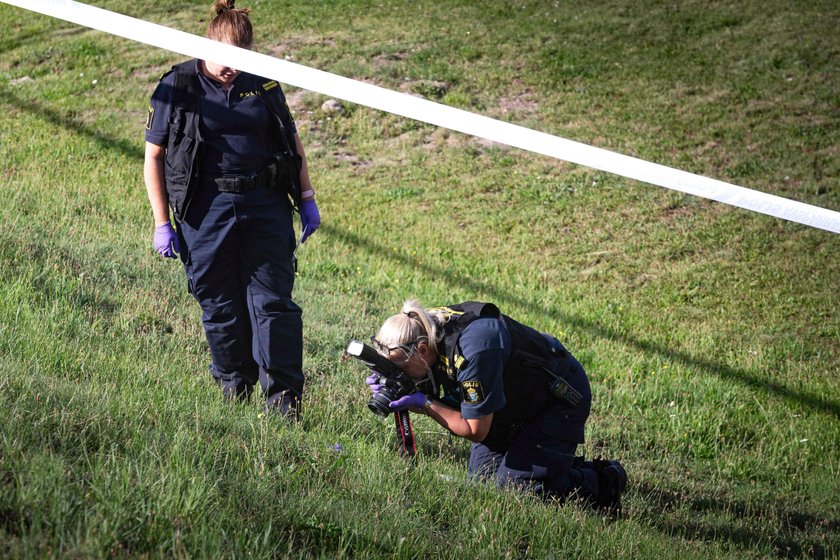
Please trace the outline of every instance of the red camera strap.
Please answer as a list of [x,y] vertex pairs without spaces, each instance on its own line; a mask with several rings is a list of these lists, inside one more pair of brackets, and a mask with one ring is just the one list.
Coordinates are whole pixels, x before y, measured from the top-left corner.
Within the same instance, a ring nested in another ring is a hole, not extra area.
[[402,410],[394,413],[394,417],[396,425],[398,448],[400,453],[403,457],[412,458],[416,453],[415,440],[408,410]]

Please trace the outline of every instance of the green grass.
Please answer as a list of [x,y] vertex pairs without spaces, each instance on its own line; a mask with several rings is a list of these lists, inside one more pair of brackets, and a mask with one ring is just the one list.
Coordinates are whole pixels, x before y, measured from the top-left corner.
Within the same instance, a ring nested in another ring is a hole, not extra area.
[[[322,113],[323,95],[287,88],[306,148],[325,223],[301,251],[296,298],[305,311],[306,416],[299,427],[263,415],[259,402],[226,405],[210,381],[200,316],[177,263],[160,259],[151,248],[152,222],[142,182],[142,131],[147,100],[158,78],[179,56],[3,5],[0,70],[0,435],[0,557],[99,557],[794,558],[840,558],[840,295],[840,236],[499,146],[346,103],[340,115]],[[558,135],[840,211],[839,10],[829,2],[421,2],[351,0],[289,3],[252,0],[258,50]],[[421,454],[409,465],[395,454],[392,429],[367,411],[364,371],[341,356],[348,338],[369,336],[410,295],[430,305],[488,299],[519,320],[558,335],[587,367],[595,398],[584,451],[622,459],[630,475],[624,519],[613,521],[570,505],[561,507],[464,481],[468,443],[451,439],[426,417],[414,419]],[[206,24],[207,2],[99,0],[95,5],[201,34]]]

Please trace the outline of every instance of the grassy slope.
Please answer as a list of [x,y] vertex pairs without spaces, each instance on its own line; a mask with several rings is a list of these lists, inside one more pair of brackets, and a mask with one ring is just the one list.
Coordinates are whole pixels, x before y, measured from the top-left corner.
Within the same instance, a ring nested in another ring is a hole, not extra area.
[[[326,223],[302,250],[297,296],[306,313],[307,417],[300,430],[261,415],[259,404],[225,406],[209,383],[201,327],[178,266],[153,255],[141,170],[144,103],[160,73],[179,57],[4,6],[0,84],[3,105],[0,246],[0,390],[3,445],[0,455],[0,526],[3,555],[208,555],[505,556],[655,557],[837,556],[840,459],[838,236],[474,140],[353,105],[338,117],[321,113],[322,96],[288,89],[308,152]],[[259,50],[589,143],[825,207],[840,210],[837,10],[827,3],[648,3],[644,8],[618,3],[492,3],[314,2],[294,7],[254,1]],[[596,397],[586,452],[620,457],[632,474],[626,519],[614,524],[571,507],[560,508],[461,482],[467,448],[421,417],[415,424],[423,451],[414,468],[403,465],[391,452],[391,431],[364,408],[363,372],[340,358],[347,338],[366,336],[410,294],[434,305],[469,298],[493,300],[517,318],[560,336],[588,368]],[[142,8],[117,0],[97,5],[201,34],[204,3],[144,2]]]

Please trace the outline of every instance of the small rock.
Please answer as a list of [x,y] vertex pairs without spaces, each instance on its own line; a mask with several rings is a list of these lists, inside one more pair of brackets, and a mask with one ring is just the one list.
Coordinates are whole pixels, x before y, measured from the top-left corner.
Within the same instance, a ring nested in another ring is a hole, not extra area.
[[340,102],[334,99],[329,99],[322,104],[321,109],[324,113],[330,114],[335,113],[344,113],[344,108]]
[[30,77],[28,76],[24,76],[16,79],[12,79],[10,82],[11,85],[18,85],[24,83],[31,82],[35,81]]

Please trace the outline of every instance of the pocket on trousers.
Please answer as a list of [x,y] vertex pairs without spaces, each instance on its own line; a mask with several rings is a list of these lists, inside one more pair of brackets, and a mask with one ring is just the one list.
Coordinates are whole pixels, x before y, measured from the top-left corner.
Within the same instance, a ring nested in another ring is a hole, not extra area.
[[583,443],[584,426],[585,422],[580,422],[571,412],[563,411],[558,411],[551,414],[546,414],[543,420],[543,434],[546,440],[579,443]]
[[186,244],[181,236],[181,243],[182,251],[181,256],[187,281],[187,291],[194,297],[196,297],[194,286],[194,278],[191,255],[190,251],[186,248]]

